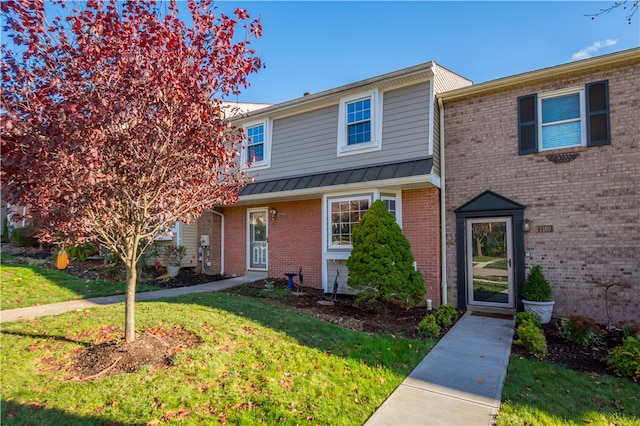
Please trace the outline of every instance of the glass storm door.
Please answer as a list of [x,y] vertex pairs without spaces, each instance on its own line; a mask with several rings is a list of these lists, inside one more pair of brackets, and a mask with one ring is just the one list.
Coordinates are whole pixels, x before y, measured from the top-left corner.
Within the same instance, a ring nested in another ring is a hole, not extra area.
[[497,218],[489,218],[467,219],[466,224],[466,240],[467,282],[468,299],[470,304],[510,308],[515,307],[513,283],[512,222],[510,217],[499,217]]
[[248,232],[249,238],[248,247],[249,269],[254,269],[265,270],[268,268],[267,261],[268,247],[267,236],[267,210],[265,209],[249,211],[248,216]]

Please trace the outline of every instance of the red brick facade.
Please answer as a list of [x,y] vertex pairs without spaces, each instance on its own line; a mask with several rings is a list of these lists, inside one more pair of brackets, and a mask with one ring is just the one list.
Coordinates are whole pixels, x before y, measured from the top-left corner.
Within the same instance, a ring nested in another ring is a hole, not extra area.
[[[322,198],[306,200],[227,207],[219,210],[224,216],[224,272],[226,276],[243,276],[247,270],[246,239],[247,209],[263,207],[278,212],[273,220],[269,214],[268,227],[268,276],[285,278],[284,272],[297,272],[302,267],[305,287],[323,288],[322,277]],[[403,230],[409,241],[419,270],[423,273],[427,290],[427,297],[433,300],[434,306],[440,304],[440,252],[439,189],[433,187],[429,188],[402,191]],[[206,213],[198,223],[198,233],[211,235],[211,267],[206,269],[207,273],[216,273],[219,269],[219,251],[216,255],[213,250],[220,245],[215,238],[219,238],[220,217],[212,213]]]

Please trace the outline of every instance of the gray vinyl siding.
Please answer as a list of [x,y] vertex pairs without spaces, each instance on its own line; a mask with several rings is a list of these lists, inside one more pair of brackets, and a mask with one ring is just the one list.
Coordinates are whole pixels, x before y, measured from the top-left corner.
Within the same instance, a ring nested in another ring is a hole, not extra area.
[[430,103],[429,82],[383,92],[383,114],[382,149],[378,151],[337,157],[338,104],[274,120],[272,130],[271,166],[267,169],[249,170],[249,176],[256,175],[257,181],[312,174],[353,167],[360,167],[404,160],[429,155],[429,107]]

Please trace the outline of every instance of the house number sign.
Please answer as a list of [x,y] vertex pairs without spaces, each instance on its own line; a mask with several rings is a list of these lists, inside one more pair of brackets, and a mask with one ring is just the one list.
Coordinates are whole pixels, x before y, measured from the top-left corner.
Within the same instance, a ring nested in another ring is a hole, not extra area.
[[551,225],[541,225],[537,226],[537,231],[542,233],[543,232],[553,232],[553,226]]

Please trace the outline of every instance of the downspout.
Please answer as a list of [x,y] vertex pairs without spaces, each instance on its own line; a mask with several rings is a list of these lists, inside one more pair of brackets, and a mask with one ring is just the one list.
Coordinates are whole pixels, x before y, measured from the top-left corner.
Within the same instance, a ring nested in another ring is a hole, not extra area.
[[221,213],[214,210],[212,210],[212,213],[217,215],[220,216],[221,220],[220,241],[220,257],[221,262],[220,275],[224,275],[224,215]]
[[444,108],[442,98],[438,98],[439,111],[440,117],[439,123],[440,131],[440,143],[439,147],[440,155],[440,198],[441,232],[441,293],[442,297],[441,304],[447,304],[447,263],[446,240],[446,229],[445,186],[445,153],[444,144],[445,140],[444,135]]

